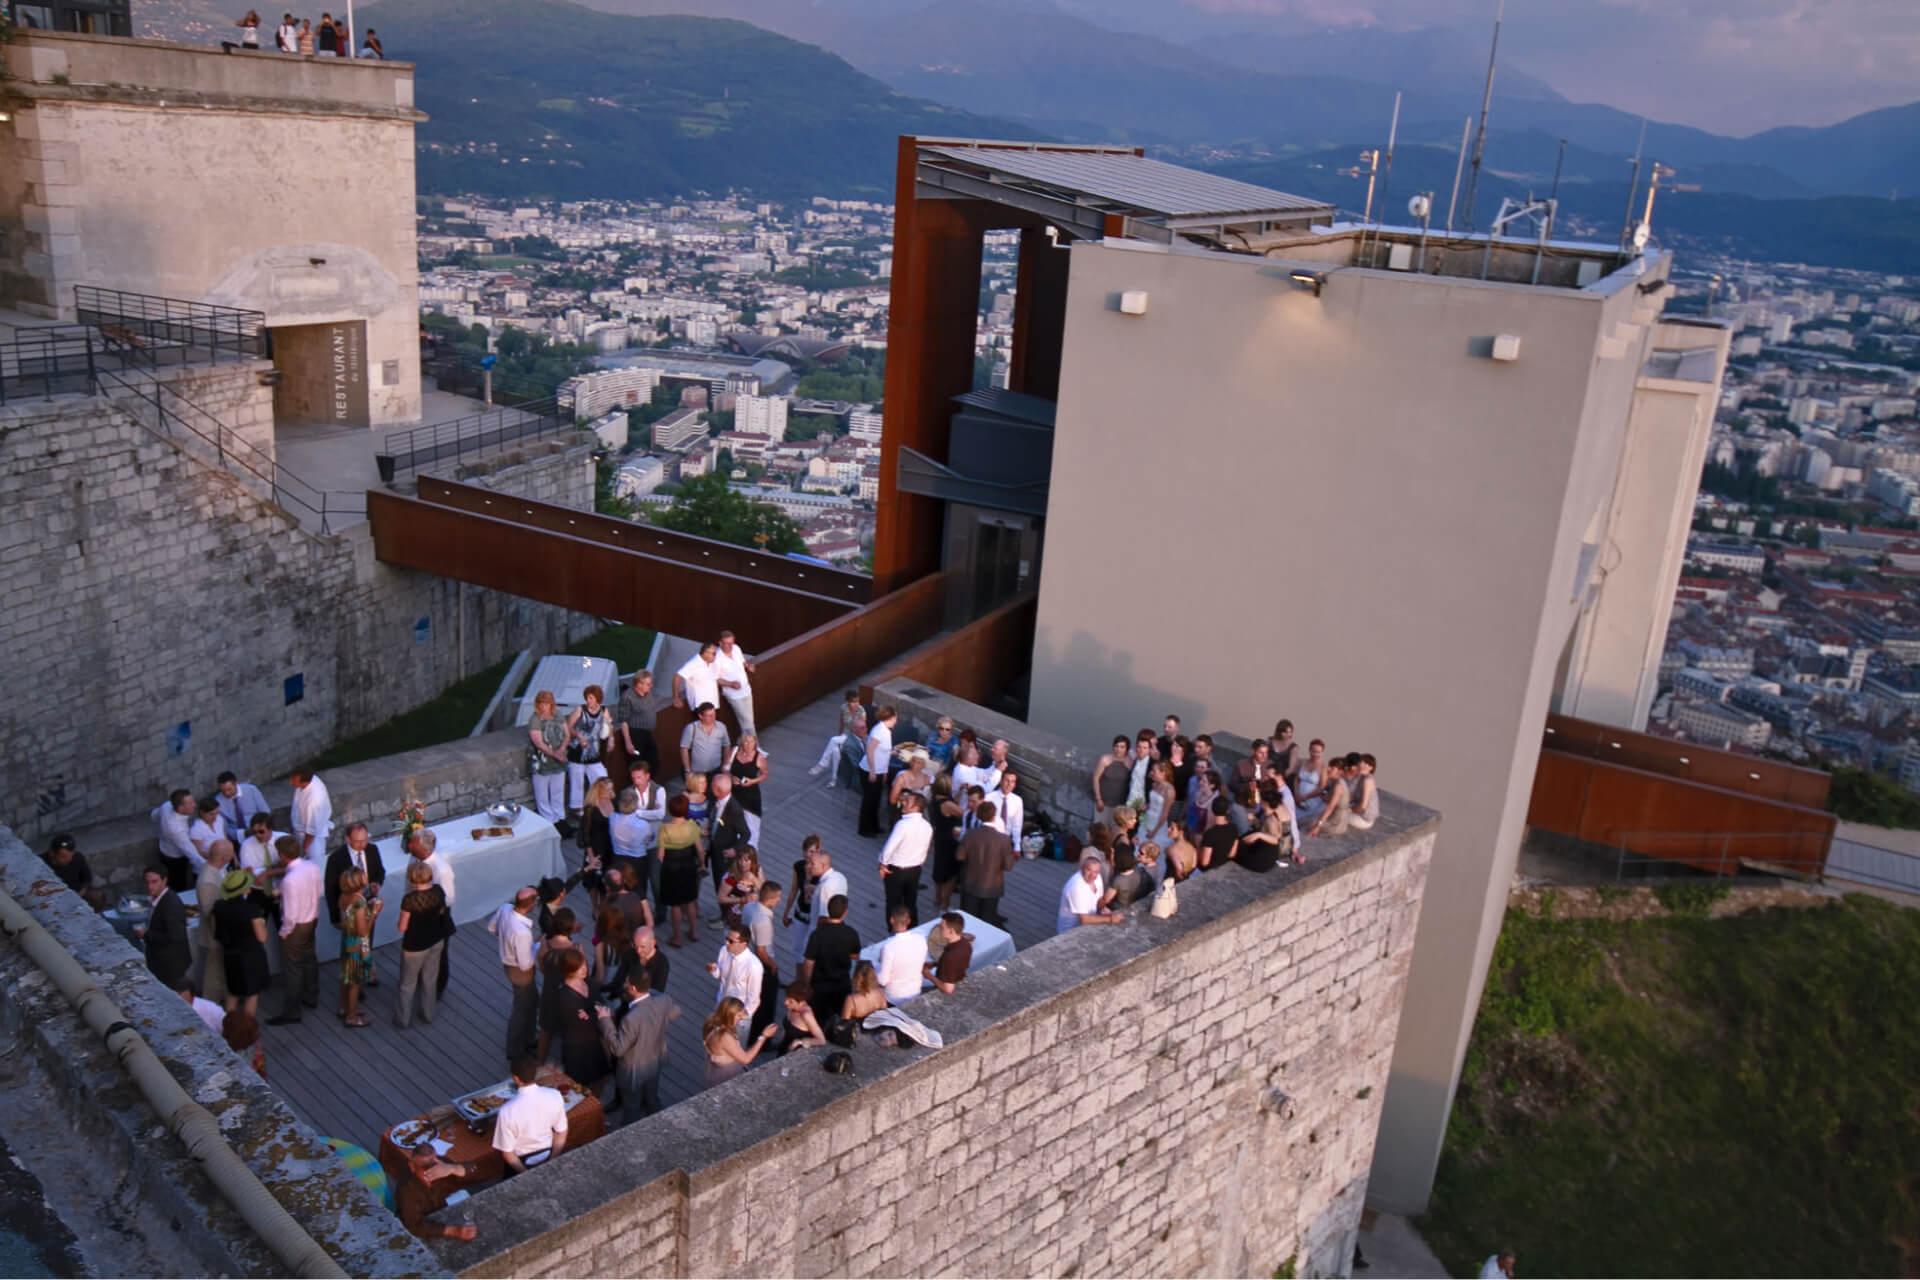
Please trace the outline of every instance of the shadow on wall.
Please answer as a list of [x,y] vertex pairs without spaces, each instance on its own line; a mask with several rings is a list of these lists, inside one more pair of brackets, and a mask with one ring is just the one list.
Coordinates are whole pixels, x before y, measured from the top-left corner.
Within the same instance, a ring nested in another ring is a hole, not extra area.
[[[1134,654],[1111,647],[1086,630],[1074,631],[1061,656],[1054,656],[1050,631],[1043,625],[1036,630],[1033,683],[1029,701],[1029,721],[1089,748],[1105,749],[1115,735],[1124,733],[1131,737],[1144,727],[1159,732],[1165,715],[1179,715],[1186,735],[1224,730],[1231,726],[1198,723],[1207,708],[1192,697],[1137,682],[1133,672]],[[1044,710],[1036,720],[1034,708],[1060,708],[1060,700],[1046,696],[1046,687],[1060,681],[1062,673],[1072,673],[1068,683],[1072,699],[1064,710]],[[1216,661],[1220,643],[1195,641],[1195,661]],[[1153,613],[1150,599],[1142,598],[1143,625],[1158,625],[1146,620]]]

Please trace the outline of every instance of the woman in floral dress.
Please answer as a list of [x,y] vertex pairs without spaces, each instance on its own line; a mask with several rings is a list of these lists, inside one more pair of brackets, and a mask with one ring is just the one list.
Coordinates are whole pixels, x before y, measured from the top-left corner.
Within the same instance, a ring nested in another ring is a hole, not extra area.
[[383,903],[367,903],[364,893],[368,880],[365,872],[351,867],[340,879],[340,926],[341,935],[340,978],[341,992],[338,1016],[350,1027],[367,1027],[371,1020],[358,1009],[360,992],[372,974],[371,939],[375,919]]

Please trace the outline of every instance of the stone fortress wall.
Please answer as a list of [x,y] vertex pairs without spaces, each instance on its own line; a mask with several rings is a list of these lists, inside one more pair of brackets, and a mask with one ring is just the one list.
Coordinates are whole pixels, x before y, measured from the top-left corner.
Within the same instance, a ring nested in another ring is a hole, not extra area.
[[829,1076],[808,1052],[732,1081],[513,1181],[480,1191],[470,1208],[481,1239],[436,1250],[464,1275],[1189,1275],[1346,1274],[1357,1232],[1437,816],[1386,796],[1375,830],[1316,842],[1318,865],[1304,878],[1226,873],[1188,881],[1173,919],[1152,920],[1141,903],[1127,929],[1077,928],[968,979],[954,996],[923,996],[908,1011],[943,1034],[947,1047],[931,1054],[859,1044],[853,1076]]
[[[174,786],[206,787],[223,768],[261,780],[276,777],[329,744],[432,698],[456,680],[526,648],[550,652],[597,628],[598,619],[378,563],[364,519],[334,535],[316,535],[235,478],[141,425],[132,406],[72,396],[0,406],[0,590],[9,606],[0,616],[0,779],[0,819],[30,842],[53,831],[150,807]],[[585,508],[592,502],[593,467],[587,447],[532,449],[486,481],[501,489]],[[258,385],[256,365],[166,371],[159,376],[191,378],[191,397],[252,435],[271,422],[271,391]]]

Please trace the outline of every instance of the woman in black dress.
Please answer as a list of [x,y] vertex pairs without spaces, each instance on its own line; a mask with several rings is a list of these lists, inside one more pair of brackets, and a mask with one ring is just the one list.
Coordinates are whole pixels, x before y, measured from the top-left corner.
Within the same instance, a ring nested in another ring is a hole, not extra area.
[[748,733],[742,735],[740,741],[728,757],[728,771],[734,778],[733,794],[747,811],[757,817],[763,816],[761,786],[769,775],[768,756],[760,749],[756,735]]
[[253,886],[251,873],[237,866],[228,872],[221,882],[221,899],[214,907],[214,936],[221,946],[228,991],[225,1007],[229,1012],[242,1008],[250,1018],[257,1016],[258,997],[270,984],[266,946],[267,928],[264,912],[251,894]]
[[690,940],[698,942],[695,920],[705,848],[698,825],[688,818],[689,804],[684,793],[673,797],[668,802],[668,821],[661,826],[658,836],[661,861],[659,904],[666,909],[672,928],[669,946],[681,946],[680,928],[684,919]]
[[557,1032],[560,1043],[562,1070],[586,1092],[597,1095],[611,1067],[602,1043],[593,1001],[588,986],[588,960],[577,946],[560,953],[556,968],[560,978],[555,1001]]
[[559,998],[566,982],[560,968],[569,952],[581,951],[571,936],[579,924],[571,909],[563,907],[553,914],[550,929],[543,941],[536,965],[541,983],[539,1007],[539,1030],[536,1054],[541,1063],[547,1062],[553,1040],[560,1030]]

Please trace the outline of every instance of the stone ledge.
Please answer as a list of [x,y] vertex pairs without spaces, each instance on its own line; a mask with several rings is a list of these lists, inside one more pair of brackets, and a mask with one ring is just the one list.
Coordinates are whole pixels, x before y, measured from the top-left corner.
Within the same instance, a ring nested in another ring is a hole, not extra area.
[[[133,947],[56,879],[38,856],[0,826],[0,885],[77,958],[194,1099],[215,1115],[229,1143],[275,1196],[351,1275],[438,1275],[436,1260],[355,1179],[332,1152],[176,994],[163,990]],[[122,1160],[142,1174],[141,1200],[176,1215],[184,1208],[202,1253],[234,1273],[270,1275],[281,1269],[175,1139],[166,1136],[157,1116],[77,1019],[71,1007],[19,951],[6,945],[8,977],[22,965],[24,977],[0,990],[0,1004],[57,1057],[76,1068],[65,1083],[82,1096],[91,1129],[111,1144],[101,1158]],[[89,1066],[75,1057],[90,1053],[101,1060]]]

